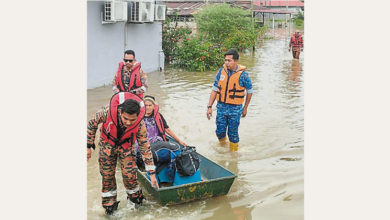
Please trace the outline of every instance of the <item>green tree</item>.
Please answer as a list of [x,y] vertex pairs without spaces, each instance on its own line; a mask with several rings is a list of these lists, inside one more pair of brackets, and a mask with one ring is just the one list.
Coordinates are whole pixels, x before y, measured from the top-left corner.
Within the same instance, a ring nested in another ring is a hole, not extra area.
[[[244,10],[240,8],[232,7],[227,4],[214,4],[216,5],[211,5],[204,8],[199,12],[195,15],[195,19],[199,33],[210,40],[212,42],[216,44],[222,44],[226,39],[234,37],[238,35],[243,35],[247,36],[249,41],[251,42],[255,40],[256,34],[253,21],[252,22],[250,11]],[[231,46],[235,46],[239,49],[239,45],[228,45]]]
[[265,27],[256,28],[248,11],[238,8],[231,7],[226,4],[221,4],[217,5],[209,5],[205,7],[195,15],[198,33],[191,36],[191,29],[187,28],[178,28],[177,23],[173,24],[169,19],[163,25],[163,48],[167,62],[171,63],[175,66],[192,71],[199,71],[216,70],[224,63],[224,52],[231,48],[235,48],[241,51],[255,46],[258,37],[264,34]]
[[297,28],[301,28],[299,29],[303,28],[304,22],[304,15],[300,10],[297,15],[293,18],[293,20]]

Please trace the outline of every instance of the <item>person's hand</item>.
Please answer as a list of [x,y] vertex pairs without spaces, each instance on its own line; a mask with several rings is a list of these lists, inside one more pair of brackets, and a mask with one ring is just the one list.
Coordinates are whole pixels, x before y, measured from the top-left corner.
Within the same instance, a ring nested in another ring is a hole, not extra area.
[[87,148],[87,162],[91,157],[92,153],[92,149],[91,148]]
[[242,115],[242,117],[245,117],[247,113],[247,108],[243,108]]
[[157,182],[155,174],[151,174],[150,177],[153,188],[154,187],[158,189],[159,187],[158,182]]
[[117,88],[113,90],[115,95],[117,93],[119,92],[119,89]]
[[188,146],[185,142],[181,141],[179,141],[179,145],[180,144],[183,146]]
[[206,114],[209,121],[212,116],[212,108],[207,108],[207,113]]

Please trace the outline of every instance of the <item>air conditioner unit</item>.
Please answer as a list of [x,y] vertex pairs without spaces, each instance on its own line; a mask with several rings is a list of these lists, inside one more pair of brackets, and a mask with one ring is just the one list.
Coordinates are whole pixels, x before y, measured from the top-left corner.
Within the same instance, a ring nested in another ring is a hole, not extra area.
[[156,3],[155,8],[155,20],[158,21],[164,21],[165,19],[166,9],[166,5],[157,5]]
[[127,2],[122,1],[118,0],[112,0],[110,1],[105,1],[104,3],[103,22],[104,23],[114,23],[120,21],[127,21]]
[[133,1],[129,1],[130,9],[128,22],[134,22],[138,23],[149,22],[153,22],[154,20],[154,5],[155,7],[154,1],[150,0],[131,0]]

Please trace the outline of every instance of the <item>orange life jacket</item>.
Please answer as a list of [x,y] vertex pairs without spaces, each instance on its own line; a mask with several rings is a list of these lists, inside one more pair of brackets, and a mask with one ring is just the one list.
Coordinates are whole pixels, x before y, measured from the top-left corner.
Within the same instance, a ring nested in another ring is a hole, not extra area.
[[[139,125],[145,114],[145,106],[143,102],[139,97],[134,94],[127,92],[120,92],[113,95],[110,101],[109,113],[106,121],[101,128],[101,137],[105,141],[109,142],[113,146],[121,146],[125,149],[129,148],[135,143],[136,139],[136,135],[139,129]],[[122,104],[126,99],[132,99],[138,102],[141,107],[140,112],[135,123],[128,127],[126,129],[120,137],[118,137],[119,122],[118,119],[118,105]]]
[[[116,80],[116,84],[118,88],[121,92],[128,92],[142,86],[142,83],[140,79],[140,73],[141,63],[137,61],[133,64],[131,71],[130,78],[129,85],[126,91],[125,88],[123,78],[124,62],[120,62],[117,71],[115,79]],[[141,98],[143,98],[143,93],[139,93],[141,94],[136,94]]]
[[301,47],[302,43],[302,36],[300,33],[297,40],[294,33],[294,35],[293,34],[292,39],[291,41],[293,45],[291,46],[296,47]]
[[159,113],[159,108],[158,104],[155,104],[154,109],[154,119],[160,135],[164,140],[164,141],[168,141],[167,140],[165,133],[165,128],[160,114]]
[[244,102],[245,92],[245,87],[240,86],[239,81],[241,75],[244,70],[246,70],[246,67],[239,64],[238,65],[238,69],[232,75],[228,76],[228,71],[226,65],[224,64],[220,77],[218,84],[217,98],[218,102],[237,105],[241,104]]

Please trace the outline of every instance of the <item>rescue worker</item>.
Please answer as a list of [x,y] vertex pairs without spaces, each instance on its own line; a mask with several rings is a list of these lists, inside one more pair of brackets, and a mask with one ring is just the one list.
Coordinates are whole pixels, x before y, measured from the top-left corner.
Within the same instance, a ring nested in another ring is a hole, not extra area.
[[301,33],[300,34],[299,30],[296,30],[296,31],[293,35],[290,40],[289,47],[289,51],[291,51],[291,46],[292,48],[292,52],[293,58],[298,59],[299,59],[300,52],[303,51],[303,41]]
[[146,92],[147,84],[147,77],[145,73],[141,68],[141,63],[135,59],[135,52],[132,50],[126,50],[124,53],[124,57],[123,62],[120,62],[116,73],[114,78],[112,82],[113,88],[114,93],[121,92],[131,92],[135,94],[141,98],[143,98],[144,93]]
[[144,121],[147,129],[147,133],[148,139],[151,144],[156,142],[159,141],[167,141],[166,136],[166,134],[170,135],[173,138],[180,144],[184,146],[187,146],[187,144],[179,139],[172,130],[168,126],[166,121],[163,116],[159,111],[159,105],[155,102],[155,98],[153,96],[147,95],[144,99],[146,113],[145,114]]
[[134,153],[135,142],[138,142],[145,166],[150,175],[152,184],[158,188],[158,184],[155,175],[155,169],[149,143],[147,137],[147,133],[145,124],[142,120],[145,114],[145,109],[143,101],[137,96],[128,92],[120,92],[113,95],[109,104],[95,114],[88,124],[87,137],[87,161],[91,156],[92,152],[91,148],[96,149],[94,144],[96,132],[99,124],[102,124],[100,134],[99,163],[100,173],[102,177],[102,204],[105,209],[107,214],[110,215],[117,209],[119,201],[117,201],[117,190],[115,174],[116,166],[118,158],[121,165],[122,176],[128,199],[135,204],[136,208],[142,204],[143,196],[142,191],[137,182],[137,175],[136,156]]
[[[212,115],[212,105],[217,98],[216,134],[221,143],[226,140],[226,129],[230,143],[230,149],[234,151],[238,150],[239,139],[238,130],[240,122],[240,116],[245,117],[247,114],[247,109],[251,99],[253,92],[251,80],[245,66],[238,64],[239,55],[236,49],[231,49],[224,54],[225,58],[225,63],[216,75],[215,77],[213,86],[207,107],[207,117],[209,121]],[[246,95],[244,94],[246,89]],[[243,107],[244,102],[245,97],[245,103]]]

